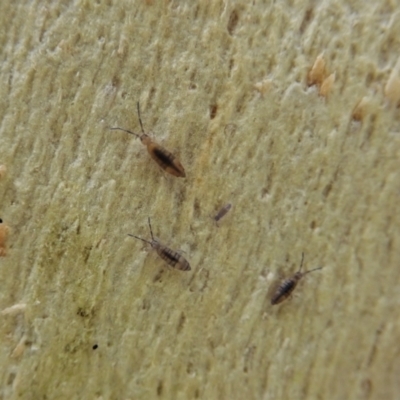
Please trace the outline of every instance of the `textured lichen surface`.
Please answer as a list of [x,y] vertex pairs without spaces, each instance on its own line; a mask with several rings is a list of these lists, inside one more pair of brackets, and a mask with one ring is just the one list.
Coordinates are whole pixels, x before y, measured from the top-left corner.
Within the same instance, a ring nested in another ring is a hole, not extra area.
[[[397,315],[400,303],[400,168],[400,114],[396,99],[385,97],[385,86],[398,61],[400,45],[400,1],[263,1],[119,1],[21,1],[0,1],[0,163],[8,170],[0,180],[0,217],[8,227],[7,253],[0,261],[0,399],[393,399],[400,391],[400,321]],[[144,127],[156,141],[179,156],[188,176],[183,179],[168,175],[157,166],[135,136],[107,129],[112,125],[139,132],[136,102],[140,101]],[[189,260],[193,270],[184,273],[167,267],[150,247],[126,234],[150,238],[146,219],[151,216],[155,236]],[[306,269],[325,267],[305,277],[287,302],[271,307],[269,287],[297,270],[304,251]],[[321,96],[318,86],[308,86],[308,73],[320,54],[326,63],[326,76],[335,75],[326,97]],[[210,217],[229,201],[234,206],[217,227]]]

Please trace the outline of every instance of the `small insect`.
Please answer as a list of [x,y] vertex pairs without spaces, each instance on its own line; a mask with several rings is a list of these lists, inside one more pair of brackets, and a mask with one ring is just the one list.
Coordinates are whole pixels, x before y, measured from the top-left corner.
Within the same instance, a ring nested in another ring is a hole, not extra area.
[[154,161],[163,169],[167,172],[177,177],[186,177],[185,171],[182,165],[178,159],[170,152],[160,145],[152,140],[144,131],[140,113],[140,106],[138,101],[137,105],[137,109],[139,121],[141,128],[142,134],[140,135],[134,132],[124,129],[117,127],[113,127],[108,129],[115,130],[120,130],[130,134],[134,135],[140,139],[143,144],[147,147],[148,152]]
[[322,267],[316,268],[302,273],[301,270],[303,263],[304,257],[304,253],[302,253],[302,258],[299,270],[292,277],[285,280],[282,283],[278,288],[274,295],[272,296],[271,301],[272,305],[278,304],[282,302],[289,297],[297,285],[300,279],[305,275],[316,270],[322,269]]
[[232,207],[232,204],[230,203],[228,203],[218,211],[218,212],[213,218],[217,225],[218,227],[218,222],[227,214]]
[[150,241],[144,239],[131,234],[127,235],[140,240],[151,245],[155,249],[157,253],[166,263],[179,270],[184,271],[190,271],[191,269],[189,262],[180,254],[163,245],[159,241],[154,238],[151,225],[150,218],[148,218],[148,222],[150,230],[152,240]]

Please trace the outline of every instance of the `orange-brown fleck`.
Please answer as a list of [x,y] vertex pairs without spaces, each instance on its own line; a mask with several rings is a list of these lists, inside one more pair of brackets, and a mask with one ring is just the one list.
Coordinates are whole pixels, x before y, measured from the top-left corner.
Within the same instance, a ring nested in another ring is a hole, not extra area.
[[324,97],[326,97],[330,92],[334,83],[335,79],[335,73],[332,73],[323,81],[321,86],[320,89],[320,95]]
[[0,256],[6,256],[7,252],[6,247],[6,241],[9,231],[9,227],[4,223],[0,220]]
[[309,86],[316,85],[321,85],[326,76],[326,64],[322,54],[320,54],[316,59],[311,70],[310,71],[308,75],[308,84]]

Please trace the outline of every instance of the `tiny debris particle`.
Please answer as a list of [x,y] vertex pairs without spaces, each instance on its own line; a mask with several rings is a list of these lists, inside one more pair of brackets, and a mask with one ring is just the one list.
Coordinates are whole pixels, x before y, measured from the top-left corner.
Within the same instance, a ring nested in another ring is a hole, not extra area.
[[389,101],[392,104],[396,106],[399,104],[400,100],[400,79],[399,75],[400,65],[400,58],[395,68],[392,70],[388,80],[384,88],[384,92],[386,97]]
[[27,339],[25,335],[20,339],[20,340],[15,348],[11,354],[11,358],[19,358],[24,352],[26,348]]
[[117,53],[118,56],[121,57],[125,56],[127,52],[128,46],[129,46],[128,41],[125,35],[121,35],[118,46]]
[[263,80],[258,82],[254,84],[254,88],[262,95],[264,95],[271,89],[272,85],[272,80],[270,79],[265,79]]
[[0,165],[0,178],[4,178],[7,172],[7,169],[5,165]]
[[319,95],[325,97],[331,92],[333,85],[335,81],[335,73],[331,73],[328,77],[328,73],[325,60],[322,53],[316,59],[313,66],[309,72],[307,81],[309,86],[316,85],[319,89]]
[[0,219],[0,256],[6,256],[7,252],[6,247],[6,240],[9,233],[9,228],[5,223],[4,224],[2,219]]
[[229,123],[225,126],[224,131],[224,133],[227,135],[232,135],[236,132],[237,128],[237,125],[233,123]]
[[320,90],[319,92],[321,96],[326,97],[331,92],[333,85],[335,81],[335,73],[331,73],[326,79],[325,78],[321,85]]
[[356,121],[361,121],[365,116],[370,105],[370,101],[369,97],[365,96],[357,103],[357,104],[354,109],[352,114],[352,118]]
[[308,75],[308,84],[309,86],[316,85],[321,85],[325,78],[326,74],[326,64],[322,53],[316,59]]
[[21,304],[16,304],[12,306],[6,308],[2,310],[1,314],[4,315],[8,315],[12,316],[16,315],[25,311],[27,304],[25,303],[19,303]]
[[95,343],[92,347],[93,350],[96,350],[98,347],[97,343],[96,345]]

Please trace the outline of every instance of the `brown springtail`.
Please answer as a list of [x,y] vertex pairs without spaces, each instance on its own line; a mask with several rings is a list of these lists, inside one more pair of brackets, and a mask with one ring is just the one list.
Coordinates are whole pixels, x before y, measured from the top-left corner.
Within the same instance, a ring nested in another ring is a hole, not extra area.
[[152,140],[144,131],[140,113],[140,106],[138,101],[137,106],[137,111],[142,133],[141,135],[131,131],[117,127],[113,127],[108,129],[115,130],[120,130],[130,134],[134,135],[140,139],[143,144],[147,147],[148,152],[153,160],[163,169],[167,172],[177,177],[186,177],[185,171],[182,165],[178,159],[170,152],[160,145]]
[[302,258],[299,270],[291,277],[283,281],[274,294],[271,299],[271,304],[273,305],[278,304],[282,302],[289,297],[297,285],[300,279],[305,275],[309,273],[317,270],[322,269],[322,267],[316,268],[302,273],[301,270],[303,263],[304,257],[304,253],[302,253]]
[[232,207],[232,205],[233,204],[229,203],[227,204],[219,210],[217,214],[213,217],[212,217],[216,223],[217,227],[218,226],[218,222],[227,214]]
[[168,264],[177,269],[183,271],[190,271],[191,269],[189,262],[180,254],[169,248],[160,243],[160,242],[154,238],[151,225],[150,216],[148,220],[151,236],[152,241],[149,241],[131,234],[127,235],[143,241],[144,242],[150,244],[152,248],[156,250],[157,254]]

